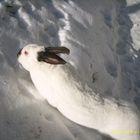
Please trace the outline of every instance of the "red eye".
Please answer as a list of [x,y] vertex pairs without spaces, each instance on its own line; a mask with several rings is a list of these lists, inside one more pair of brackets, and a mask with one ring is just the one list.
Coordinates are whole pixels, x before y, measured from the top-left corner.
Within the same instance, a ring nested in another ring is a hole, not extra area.
[[28,52],[26,51],[23,52],[25,53],[23,54],[28,55]]

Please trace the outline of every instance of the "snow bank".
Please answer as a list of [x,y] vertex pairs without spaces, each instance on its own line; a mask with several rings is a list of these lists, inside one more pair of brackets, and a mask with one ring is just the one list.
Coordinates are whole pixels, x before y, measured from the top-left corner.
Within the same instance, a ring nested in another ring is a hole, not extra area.
[[113,139],[100,133],[95,130],[91,130],[77,125],[64,118],[61,114],[47,104],[38,93],[32,84],[28,73],[23,70],[18,64],[16,58],[16,54],[20,48],[29,43],[35,43],[47,46],[51,45],[54,46],[63,45],[68,47],[72,51],[69,57],[64,56],[78,71],[83,79],[94,91],[107,97],[112,96],[116,98],[131,101],[135,101],[138,107],[140,107],[140,95],[139,90],[140,86],[139,59],[139,24],[139,5],[138,1],[125,3],[125,1],[105,0],[87,0],[89,1],[81,0],[42,0],[38,1],[6,0],[2,0],[0,3],[0,80],[0,139],[5,140],[12,140],[10,139],[21,140],[29,139],[31,140],[38,139],[43,140],[45,139],[52,140],[74,139],[81,140]]

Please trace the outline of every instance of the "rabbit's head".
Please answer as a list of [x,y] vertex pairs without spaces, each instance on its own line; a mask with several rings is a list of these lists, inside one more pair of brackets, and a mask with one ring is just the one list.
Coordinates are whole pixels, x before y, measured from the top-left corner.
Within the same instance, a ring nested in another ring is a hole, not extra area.
[[69,54],[70,50],[64,47],[49,47],[45,48],[44,46],[39,46],[35,44],[30,44],[26,46],[20,50],[17,54],[18,59],[19,63],[21,63],[24,68],[29,71],[35,68],[33,67],[41,63],[53,64],[54,65],[60,64],[64,64],[67,62],[59,56],[57,55],[60,53],[64,53]]

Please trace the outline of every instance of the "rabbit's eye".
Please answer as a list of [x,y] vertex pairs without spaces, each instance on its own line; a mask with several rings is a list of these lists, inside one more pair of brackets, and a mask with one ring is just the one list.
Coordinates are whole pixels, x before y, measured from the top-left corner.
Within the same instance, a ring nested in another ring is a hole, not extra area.
[[28,55],[28,52],[26,51],[23,52],[25,53],[23,54]]

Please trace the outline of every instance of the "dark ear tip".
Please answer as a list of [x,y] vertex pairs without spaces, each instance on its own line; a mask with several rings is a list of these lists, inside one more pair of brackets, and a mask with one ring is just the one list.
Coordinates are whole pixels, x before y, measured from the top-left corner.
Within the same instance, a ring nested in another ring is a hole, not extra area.
[[67,48],[66,47],[67,51],[66,54],[69,55],[70,54],[70,50]]
[[61,50],[64,50],[64,54],[65,52],[68,56],[70,53],[70,49],[64,46],[59,47],[63,49]]

